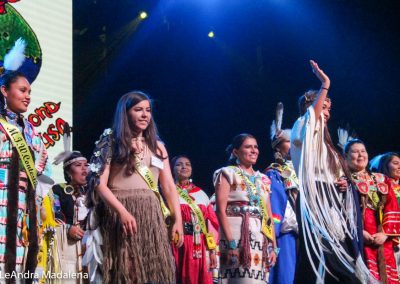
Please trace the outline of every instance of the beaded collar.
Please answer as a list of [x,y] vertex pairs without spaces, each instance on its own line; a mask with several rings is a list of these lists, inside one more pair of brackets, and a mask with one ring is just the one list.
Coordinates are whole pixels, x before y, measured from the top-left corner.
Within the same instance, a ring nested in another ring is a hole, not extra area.
[[236,168],[245,176],[243,177],[247,177],[247,180],[251,182],[254,186],[254,187],[246,183],[248,183],[245,178],[243,181],[245,184],[246,191],[248,195],[249,200],[249,204],[252,206],[259,206],[260,204],[260,200],[261,192],[259,183],[257,181],[258,178],[260,178],[257,171],[256,173],[255,170],[253,175],[247,173],[241,168],[237,166]]

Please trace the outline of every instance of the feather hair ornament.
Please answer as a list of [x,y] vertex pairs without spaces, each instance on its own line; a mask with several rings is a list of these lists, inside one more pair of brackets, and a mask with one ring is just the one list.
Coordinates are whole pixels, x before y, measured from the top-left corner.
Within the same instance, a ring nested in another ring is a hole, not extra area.
[[339,127],[337,131],[338,133],[338,146],[343,150],[346,143],[356,138],[356,134],[353,132],[350,136],[349,133],[350,132],[349,130],[350,128],[348,124],[346,127],[347,128],[341,128]]
[[57,165],[64,161],[69,157],[70,157],[73,152],[72,150],[71,152],[71,132],[72,132],[71,128],[68,123],[65,123],[64,126],[63,142],[64,146],[64,151],[57,155],[54,159],[53,164]]
[[284,111],[283,105],[280,101],[277,105],[276,110],[276,116],[274,121],[272,122],[270,130],[271,140],[274,140],[274,136],[275,138],[281,131],[282,122],[283,118],[283,109]]
[[25,54],[24,54],[26,46],[26,41],[21,38],[19,38],[15,43],[12,49],[5,55],[4,59],[4,63],[3,65],[5,70],[14,71],[18,70],[23,63],[25,59]]

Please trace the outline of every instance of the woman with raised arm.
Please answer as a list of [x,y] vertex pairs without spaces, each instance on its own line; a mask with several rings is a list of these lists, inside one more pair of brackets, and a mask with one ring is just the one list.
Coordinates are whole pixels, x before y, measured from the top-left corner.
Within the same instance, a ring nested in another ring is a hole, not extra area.
[[[158,136],[157,129],[152,114],[152,107],[150,98],[145,94],[139,91],[132,91],[122,96],[118,103],[112,129],[106,129],[97,144],[91,160],[88,188],[89,192],[95,189],[93,203],[98,195],[104,202],[104,209],[96,215],[100,219],[100,230],[104,238],[103,243],[104,257],[102,266],[104,283],[175,283],[175,268],[169,240],[174,240],[175,246],[180,247],[183,242],[183,229],[178,196],[171,173],[167,152],[165,147]],[[170,214],[158,189],[159,180],[162,191],[172,212],[169,236],[165,222]]]
[[268,279],[268,269],[275,264],[277,251],[270,204],[270,181],[267,176],[253,169],[258,157],[259,151],[256,139],[251,134],[240,134],[235,137],[226,150],[229,155],[228,166],[221,168],[214,173],[214,184],[216,191],[216,211],[220,226],[220,277],[223,283],[243,283],[264,284]]
[[360,252],[361,248],[361,221],[358,203],[358,194],[349,186],[348,179],[351,178],[343,159],[332,143],[327,126],[330,117],[331,101],[327,96],[330,85],[330,79],[319,67],[315,61],[310,61],[313,72],[322,84],[318,91],[309,91],[300,97],[299,102],[300,116],[293,126],[291,136],[291,155],[299,182],[299,194],[297,198],[297,210],[299,226],[300,247],[295,279],[295,283],[366,283],[371,277],[367,268],[363,262]]
[[346,143],[344,147],[344,154],[347,162],[352,173],[352,179],[360,195],[360,206],[362,211],[363,221],[364,255],[365,261],[372,275],[383,284],[388,283],[392,284],[399,283],[394,252],[395,241],[400,234],[400,214],[398,204],[389,179],[382,174],[372,172],[368,170],[368,154],[364,142],[358,139],[353,139]]

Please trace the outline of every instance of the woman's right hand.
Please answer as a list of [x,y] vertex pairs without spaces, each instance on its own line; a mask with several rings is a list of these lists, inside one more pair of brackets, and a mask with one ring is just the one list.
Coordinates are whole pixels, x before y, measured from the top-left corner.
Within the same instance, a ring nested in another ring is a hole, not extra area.
[[135,218],[126,210],[125,210],[119,214],[120,221],[123,231],[124,234],[128,236],[132,236],[137,233],[137,227]]
[[69,238],[73,239],[74,240],[79,240],[83,238],[85,232],[79,227],[75,225],[73,225],[69,228],[68,233]]
[[209,252],[210,254],[210,260],[209,269],[213,269],[217,268],[217,262],[216,251],[214,250]]
[[228,259],[227,257],[228,265],[229,265],[233,267],[238,267],[239,265],[239,250],[237,249],[229,249],[228,252]]
[[366,231],[364,230],[363,230],[363,236],[366,244],[372,244],[374,241],[374,237]]

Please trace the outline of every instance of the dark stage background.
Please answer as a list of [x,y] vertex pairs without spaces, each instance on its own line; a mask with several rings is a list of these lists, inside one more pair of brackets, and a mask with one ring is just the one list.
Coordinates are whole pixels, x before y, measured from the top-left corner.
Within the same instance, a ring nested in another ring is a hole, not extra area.
[[[283,128],[291,127],[298,115],[297,98],[308,88],[319,88],[320,84],[311,71],[308,60],[315,59],[331,79],[330,95],[333,101],[330,125],[331,133],[336,142],[336,127],[348,123],[366,143],[371,156],[390,150],[399,151],[400,55],[400,1],[268,0],[195,0],[135,1],[75,0],[74,7],[74,147],[89,157],[99,136],[104,129],[111,126],[115,105],[120,96],[130,90],[137,89],[142,90],[154,98],[154,114],[161,137],[167,146],[170,156],[185,153],[192,158],[195,183],[212,193],[212,172],[225,164],[227,157],[224,151],[234,135],[244,132],[255,134],[260,147],[260,157],[256,168],[263,169],[272,161],[272,151],[270,147],[269,130],[277,102],[282,101],[285,106]],[[141,21],[137,15],[144,10],[149,17]],[[214,38],[207,37],[211,29],[215,34]]]

